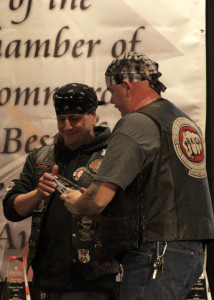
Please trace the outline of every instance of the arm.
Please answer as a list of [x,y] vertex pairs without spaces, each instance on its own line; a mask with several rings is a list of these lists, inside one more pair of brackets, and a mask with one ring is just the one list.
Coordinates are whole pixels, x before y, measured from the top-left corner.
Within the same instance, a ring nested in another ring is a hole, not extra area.
[[96,181],[91,184],[82,194],[80,190],[75,190],[67,189],[67,193],[61,195],[60,198],[65,201],[65,205],[68,210],[73,214],[80,215],[78,214],[89,215],[93,215],[100,214],[111,201],[116,193],[117,186],[113,184],[105,182],[100,182]]
[[[7,219],[11,221],[16,222],[20,221],[30,216],[33,210],[40,201],[42,197],[49,196],[55,189],[55,185],[52,181],[50,174],[46,173],[40,178],[39,183],[37,188],[35,190],[34,181],[34,172],[33,167],[35,163],[35,156],[38,150],[34,150],[27,158],[19,179],[13,180],[8,188],[6,193],[3,198],[3,204],[4,214]],[[52,171],[55,176],[58,171],[58,167],[54,165],[53,171]],[[49,182],[47,187],[45,187],[48,180]]]
[[[56,185],[53,181],[52,175],[48,173],[44,173],[42,177],[39,179],[38,188],[25,194],[21,194],[16,197],[14,201],[14,207],[16,211],[19,215],[24,217],[30,215],[33,210],[39,203],[43,197],[48,197],[51,193],[55,192],[56,186]],[[55,165],[52,170],[52,174],[55,175],[58,173],[58,166]]]

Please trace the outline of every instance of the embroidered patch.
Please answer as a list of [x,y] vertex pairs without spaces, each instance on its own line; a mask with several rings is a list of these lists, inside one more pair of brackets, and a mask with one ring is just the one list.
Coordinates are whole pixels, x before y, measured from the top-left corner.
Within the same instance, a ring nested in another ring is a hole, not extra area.
[[104,157],[106,153],[106,149],[103,149],[101,155],[103,157]]
[[33,212],[42,212],[45,207],[45,201],[46,200],[42,199],[41,200],[33,210]]
[[97,160],[93,160],[92,163],[91,161],[88,167],[90,171],[96,174],[98,171],[102,162],[102,159],[95,159]]
[[48,169],[51,167],[51,164],[45,164],[36,162],[34,166],[34,168]]
[[205,155],[203,143],[203,139],[198,130],[196,125],[191,121],[186,118],[182,117],[176,119],[173,124],[172,133],[172,139],[175,151],[177,155],[180,160],[189,170],[189,175],[196,178],[201,178],[207,176],[205,162]]
[[83,173],[86,169],[85,167],[81,167],[77,169],[76,169],[73,174],[73,177],[75,181],[78,181],[82,175]]
[[78,260],[82,263],[87,263],[91,260],[90,259],[89,249],[78,249]]
[[80,236],[80,240],[85,242],[88,241],[93,241],[95,233],[96,226],[96,222],[95,222],[87,216],[82,216],[78,222],[77,223],[78,231]]
[[13,181],[11,181],[9,186],[6,188],[6,192],[9,192],[11,189],[12,191],[12,189],[15,184],[15,182]]

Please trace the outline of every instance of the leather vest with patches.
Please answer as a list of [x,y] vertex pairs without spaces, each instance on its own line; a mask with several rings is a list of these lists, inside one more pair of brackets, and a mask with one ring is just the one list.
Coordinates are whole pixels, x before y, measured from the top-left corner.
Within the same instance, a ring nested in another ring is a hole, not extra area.
[[[125,251],[131,248],[135,248],[140,239],[146,242],[166,241],[189,240],[204,240],[214,238],[214,223],[213,212],[206,173],[205,156],[205,151],[202,137],[200,131],[193,121],[167,100],[161,98],[143,108],[137,112],[145,114],[154,120],[159,128],[161,136],[161,147],[159,152],[155,159],[149,165],[134,181],[124,192],[119,192],[120,198],[124,198],[124,202],[113,201],[110,209],[105,212],[103,238],[104,242],[108,236],[109,248],[114,250],[114,253]],[[111,227],[114,227],[114,233],[115,239],[111,240]],[[117,219],[119,224],[122,222],[124,226],[117,229]],[[116,208],[118,215],[114,215]],[[122,204],[125,208],[119,209]],[[116,241],[118,236],[118,244]]]
[[[116,260],[111,256],[107,255],[103,248],[101,241],[100,223],[100,219],[98,216],[94,217],[82,216],[72,216],[72,259],[74,264],[78,265],[78,267],[88,280],[93,279],[108,274],[116,273],[120,272],[120,266]],[[47,210],[48,204],[50,200],[50,196],[41,200],[40,204],[34,210],[32,216],[32,224],[31,235],[29,241],[28,268],[31,264],[35,255],[37,249],[40,232],[43,219]],[[45,172],[51,172],[54,164],[56,164],[54,152],[54,145],[43,147],[37,154],[36,162],[34,166],[34,179],[35,187],[37,187],[39,179]],[[79,186],[87,188],[93,180],[94,175],[97,171],[105,153],[105,148],[100,151],[93,153],[89,160],[85,169],[78,182]]]

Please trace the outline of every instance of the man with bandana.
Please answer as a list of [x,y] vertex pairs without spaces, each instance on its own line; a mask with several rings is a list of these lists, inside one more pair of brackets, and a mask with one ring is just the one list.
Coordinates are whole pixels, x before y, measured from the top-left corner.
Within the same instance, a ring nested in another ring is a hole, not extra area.
[[75,214],[102,214],[101,220],[103,241],[112,253],[121,258],[124,272],[119,296],[119,300],[180,300],[185,298],[203,271],[204,253],[202,241],[214,238],[214,219],[207,178],[205,160],[205,151],[201,131],[194,122],[171,102],[161,97],[166,88],[159,80],[161,74],[158,70],[158,64],[143,54],[128,52],[115,59],[108,67],[105,75],[107,88],[111,93],[111,102],[121,113],[122,117],[115,126],[110,139],[103,162],[91,185],[84,192],[67,190],[67,194],[60,195],[69,211]]
[[29,243],[28,268],[31,264],[33,271],[33,284],[40,291],[36,299],[61,300],[104,300],[117,299],[117,288],[116,275],[120,270],[120,266],[114,258],[104,251],[101,242],[99,216],[90,217],[70,215],[60,197],[60,192],[56,189],[57,185],[53,180],[53,176],[59,179],[61,175],[82,188],[87,188],[98,170],[104,156],[110,133],[109,127],[95,126],[97,119],[96,111],[98,104],[97,96],[92,88],[84,84],[72,83],[61,87],[54,95],[54,104],[56,112],[59,135],[55,144],[50,146],[45,146],[34,150],[27,158],[20,179],[13,180],[3,200],[4,212],[6,218],[14,222],[20,221],[32,215],[32,228]]

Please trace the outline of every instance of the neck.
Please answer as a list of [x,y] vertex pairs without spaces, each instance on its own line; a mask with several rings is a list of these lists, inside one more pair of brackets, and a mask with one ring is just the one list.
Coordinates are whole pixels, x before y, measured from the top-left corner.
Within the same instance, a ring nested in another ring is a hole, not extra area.
[[144,81],[143,84],[137,84],[136,83],[135,88],[133,91],[133,111],[136,111],[160,98],[160,94],[159,94],[152,88],[149,85],[149,83],[146,87]]
[[89,135],[88,138],[81,142],[81,141],[78,142],[74,144],[66,144],[66,145],[69,149],[73,151],[76,150],[81,147],[85,145],[90,143],[91,141],[95,139],[95,136]]
[[135,107],[135,111],[140,109],[145,106],[155,101],[159,98],[161,97],[159,96],[157,97],[148,97],[143,99],[138,103],[137,103]]

